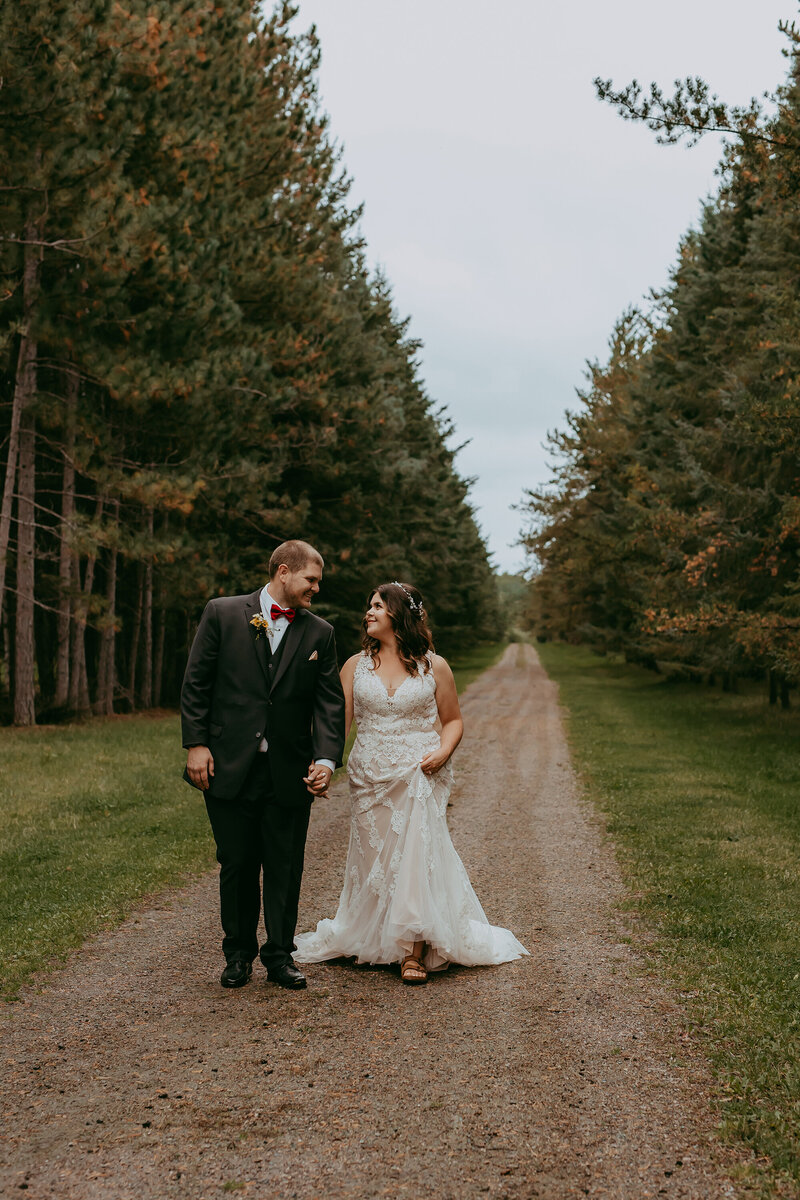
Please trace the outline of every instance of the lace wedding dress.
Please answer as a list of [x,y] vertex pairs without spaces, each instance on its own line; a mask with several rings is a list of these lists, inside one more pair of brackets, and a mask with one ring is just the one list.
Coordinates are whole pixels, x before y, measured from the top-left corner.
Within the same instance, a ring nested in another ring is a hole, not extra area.
[[344,883],[335,917],[319,921],[316,931],[297,936],[295,960],[305,963],[352,955],[361,963],[397,963],[420,939],[426,942],[425,966],[432,971],[453,962],[468,965],[499,964],[529,953],[508,929],[490,926],[450,836],[445,815],[453,777],[450,762],[429,777],[421,771],[420,761],[426,753],[439,748],[434,670],[407,677],[390,697],[368,654],[362,654],[354,674],[354,713],[359,731],[348,762],[352,807],[351,828]]

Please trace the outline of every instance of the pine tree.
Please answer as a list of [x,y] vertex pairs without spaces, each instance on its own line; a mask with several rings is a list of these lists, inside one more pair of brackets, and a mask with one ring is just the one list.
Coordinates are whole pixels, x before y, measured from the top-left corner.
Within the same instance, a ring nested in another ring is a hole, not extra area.
[[346,178],[317,103],[317,39],[291,31],[295,9],[282,3],[266,18],[238,0],[204,6],[135,0],[123,6],[22,0],[0,14],[4,86],[0,91],[0,125],[10,202],[0,217],[0,267],[8,296],[0,314],[1,415],[7,459],[0,527],[0,586],[8,580],[1,627],[8,644],[9,618],[16,625],[16,653],[8,656],[19,721],[33,721],[33,697],[41,710],[101,711],[175,700],[194,618],[210,594],[252,588],[274,545],[291,535],[318,542],[330,564],[330,611],[348,638],[356,636],[366,589],[378,578],[405,573],[426,587],[443,631],[481,637],[492,592],[491,570],[448,445],[453,431],[422,390],[405,324],[394,316],[387,284],[368,278]]
[[[772,699],[800,677],[800,515],[797,464],[800,459],[800,409],[795,381],[800,371],[796,334],[799,312],[796,192],[800,176],[798,61],[795,54],[787,84],[776,95],[776,116],[764,119],[757,104],[731,110],[713,97],[702,80],[686,80],[668,100],[653,86],[648,97],[636,83],[619,92],[598,80],[598,90],[626,116],[648,122],[665,142],[723,127],[740,136],[726,148],[719,196],[707,206],[701,226],[683,241],[671,285],[660,299],[651,344],[635,351],[636,370],[613,404],[603,398],[603,376],[593,371],[594,387],[555,444],[566,460],[551,491],[532,495],[529,509],[536,523],[526,539],[540,566],[533,588],[534,621],[544,634],[582,635],[603,648],[615,644],[641,661],[678,664],[682,670],[719,674],[729,683],[739,672],[769,674]],[[797,48],[800,36],[785,28]]]

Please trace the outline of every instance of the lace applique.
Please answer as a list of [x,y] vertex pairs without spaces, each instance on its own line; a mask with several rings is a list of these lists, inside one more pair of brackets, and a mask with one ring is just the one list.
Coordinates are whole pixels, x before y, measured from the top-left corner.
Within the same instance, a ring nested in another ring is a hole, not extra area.
[[391,823],[391,827],[395,833],[400,833],[406,820],[406,815],[402,810],[396,809],[392,812]]
[[[421,772],[420,763],[425,754],[438,748],[436,683],[432,668],[425,673],[421,662],[416,675],[407,677],[390,697],[369,656],[363,654],[354,672],[354,712],[359,731],[348,764],[354,818],[353,829],[365,826],[381,872],[370,873],[369,888],[385,887],[385,896],[393,896],[406,842],[410,813],[415,810],[415,835],[419,840],[423,867],[428,878],[433,874],[435,857],[430,822],[440,820],[445,813],[453,776],[448,763],[430,778]],[[376,815],[381,806],[391,809],[388,830],[381,816],[379,829]],[[359,839],[356,846],[363,853]]]
[[354,677],[354,715],[361,737],[362,731],[370,736],[389,735],[401,746],[406,733],[417,731],[433,730],[438,714],[435,697],[436,685],[432,667],[425,673],[420,663],[417,675],[407,677],[390,696],[370,657],[364,653],[356,666]]
[[419,766],[426,753],[438,749],[436,683],[432,669],[408,676],[390,698],[369,657],[363,654],[355,667],[353,692],[358,734],[348,762],[352,807],[351,838],[343,892],[334,922],[321,922],[317,933],[297,936],[297,961],[313,961],[355,953],[362,962],[398,962],[406,951],[409,940],[427,941],[426,965],[432,970],[450,960],[470,964],[503,962],[527,953],[510,931],[489,925],[447,830],[447,807],[453,776],[449,763],[429,777]]
[[396,883],[396,876],[402,860],[402,846],[399,842],[392,855],[390,862],[390,869],[392,876],[392,888]]
[[386,888],[386,883],[384,871],[379,861],[377,859],[371,870],[367,880],[368,885],[375,894],[380,897],[385,894]]
[[373,812],[369,809],[366,814],[369,831],[369,843],[372,848],[376,850],[380,848],[382,842],[377,826]]

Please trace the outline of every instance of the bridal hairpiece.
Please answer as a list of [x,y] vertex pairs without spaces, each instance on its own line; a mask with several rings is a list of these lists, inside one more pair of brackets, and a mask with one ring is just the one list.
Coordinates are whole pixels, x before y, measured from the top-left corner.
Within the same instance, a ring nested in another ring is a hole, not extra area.
[[400,588],[405,594],[408,597],[411,610],[421,617],[423,613],[423,606],[421,602],[415,601],[413,597],[406,587],[401,583],[396,580],[391,583]]

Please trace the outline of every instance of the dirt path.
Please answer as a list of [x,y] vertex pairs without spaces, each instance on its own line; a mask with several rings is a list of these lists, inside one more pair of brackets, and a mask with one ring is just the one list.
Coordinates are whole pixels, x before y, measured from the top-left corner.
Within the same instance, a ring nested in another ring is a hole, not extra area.
[[[680,1038],[680,1014],[666,992],[640,974],[610,907],[621,888],[614,860],[594,818],[579,803],[557,708],[557,696],[530,647],[510,646],[501,662],[478,680],[465,696],[466,743],[457,755],[452,834],[490,919],[511,927],[532,951],[531,959],[497,968],[453,969],[418,989],[403,988],[392,970],[330,965],[309,967],[309,990],[293,994],[267,984],[259,967],[249,987],[227,993],[220,988],[216,878],[206,878],[89,944],[44,989],[11,1007],[2,1028],[0,1192],[66,1200],[200,1200],[233,1192],[282,1198],[463,1197],[689,1197],[705,1200],[735,1194],[714,1161],[705,1069]],[[347,839],[347,789],[342,785],[314,811],[299,927],[307,928],[335,909]]]

